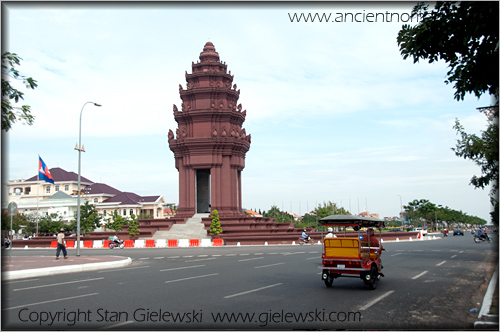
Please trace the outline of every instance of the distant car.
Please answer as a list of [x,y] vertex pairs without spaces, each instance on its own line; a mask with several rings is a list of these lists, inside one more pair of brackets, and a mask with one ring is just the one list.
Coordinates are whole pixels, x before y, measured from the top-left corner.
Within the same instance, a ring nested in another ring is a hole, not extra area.
[[415,228],[411,231],[416,232],[420,232],[424,235],[426,235],[428,233],[427,230],[420,228]]
[[453,230],[455,231],[453,233],[454,237],[456,235],[460,235],[464,236],[463,230],[458,228],[457,228]]

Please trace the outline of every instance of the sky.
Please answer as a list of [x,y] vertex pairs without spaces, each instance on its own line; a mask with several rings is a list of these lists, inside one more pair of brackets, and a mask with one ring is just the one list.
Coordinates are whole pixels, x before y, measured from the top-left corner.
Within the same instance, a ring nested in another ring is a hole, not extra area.
[[[2,3],[2,50],[17,53],[21,58],[20,73],[39,82],[36,90],[28,90],[21,84],[16,84],[25,94],[24,104],[31,106],[35,121],[33,126],[16,123],[12,130],[2,135],[2,182],[36,176],[39,154],[49,168],[58,167],[77,173],[78,153],[74,149],[78,139],[80,114],[82,110],[82,142],[87,152],[82,153],[81,175],[93,181],[105,183],[117,189],[145,196],[162,195],[167,203],[178,203],[178,171],[167,141],[168,130],[177,128],[172,109],[174,103],[180,107],[179,84],[186,86],[185,72],[191,73],[191,63],[198,61],[206,41],[212,42],[241,92],[239,100],[247,114],[243,127],[253,138],[242,175],[242,199],[244,208],[265,211],[275,205],[282,210],[303,214],[328,201],[334,202],[355,214],[366,211],[385,217],[398,216],[402,206],[415,199],[424,199],[489,221],[489,189],[476,189],[469,184],[473,175],[480,175],[480,168],[471,161],[457,157],[452,150],[459,138],[453,126],[457,117],[468,132],[478,134],[487,127],[487,119],[475,108],[490,105],[489,95],[478,99],[470,94],[461,102],[455,101],[453,86],[445,84],[447,65],[443,62],[403,60],[397,44],[397,34],[407,19],[414,2],[241,4],[233,3],[136,4],[126,3]],[[291,22],[294,13],[330,15],[330,22]],[[370,13],[399,13],[391,19],[370,19]],[[102,108],[85,103],[89,101],[100,103]]]

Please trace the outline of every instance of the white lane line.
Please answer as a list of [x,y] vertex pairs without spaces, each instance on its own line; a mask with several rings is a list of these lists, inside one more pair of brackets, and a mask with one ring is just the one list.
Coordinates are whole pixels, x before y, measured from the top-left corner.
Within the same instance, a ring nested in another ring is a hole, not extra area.
[[208,257],[208,255],[199,255],[196,257]]
[[159,272],[169,271],[185,269],[201,267],[203,267],[206,265],[196,265],[194,266],[190,266],[184,267],[174,268],[159,270]]
[[90,296],[97,295],[100,293],[90,293],[92,294],[88,294],[77,296],[52,300],[39,302],[29,304],[25,304],[18,306],[6,308],[3,308],[2,311],[5,310],[10,310],[19,308],[24,307],[28,307],[30,306],[42,304],[56,302],[60,301],[71,300],[75,299]]
[[200,258],[202,259],[189,260],[185,262],[190,262],[205,261],[210,260],[214,260],[217,258]]
[[185,256],[181,256],[184,258],[191,258],[195,256],[193,255],[189,255]]
[[263,259],[265,257],[256,257],[258,258],[254,258],[244,259],[238,260],[238,262],[248,261],[255,260]]
[[210,256],[214,257],[220,257],[223,255],[217,255],[216,256],[215,254]]
[[390,256],[396,256],[402,254],[400,253],[397,253],[392,255]]
[[321,257],[309,257],[311,258],[306,258],[306,260],[317,259],[321,259]]
[[457,257],[457,255],[453,255],[453,256],[450,257],[453,258]]
[[232,256],[236,256],[236,254],[226,254],[225,256],[229,257]]
[[165,258],[163,257],[154,257],[153,259],[157,260]]
[[25,282],[34,281],[39,280],[39,278],[35,279],[29,279],[21,280],[7,281],[3,281],[1,282],[5,285],[9,285],[9,284]]
[[118,269],[106,270],[98,271],[98,273],[106,273],[120,271],[136,269],[143,268],[147,268],[151,266],[136,266],[138,267],[134,267]]
[[34,286],[16,289],[13,289],[13,291],[20,291],[24,290],[40,288],[56,286],[68,284],[83,282],[92,281],[97,280],[104,279],[104,277],[99,277],[101,278],[96,278],[81,280],[72,281],[59,283],[43,285],[38,286]]
[[171,256],[167,258],[173,258],[171,259],[176,258],[180,258],[180,256]]
[[284,262],[280,262],[282,263],[268,264],[270,265],[258,266],[254,268],[262,268],[274,266],[285,264]]
[[389,291],[375,299],[363,306],[358,310],[362,311],[360,310],[365,310],[372,306],[373,305],[380,301],[394,292],[394,290],[390,290],[392,291]]
[[411,278],[414,280],[422,276],[428,272],[429,271],[423,271],[423,272]]
[[282,285],[282,283],[278,283],[276,284],[275,284],[259,288],[243,292],[230,295],[224,297],[225,299],[247,294],[250,293],[259,291],[265,289],[271,288],[277,286]]
[[144,257],[146,258],[140,258],[137,260],[147,260],[151,259],[148,257]]
[[126,321],[124,322],[123,322],[107,326],[99,328],[98,328],[99,330],[115,328],[120,326],[136,322],[134,321]]
[[215,273],[213,274],[203,275],[191,277],[179,279],[167,281],[164,282],[167,283],[171,283],[181,281],[190,280],[194,279],[207,277],[217,275],[220,273]]
[[461,250],[460,252],[459,250],[459,253],[463,253],[464,251],[465,250]]
[[256,253],[253,255],[263,255],[265,253]]
[[440,266],[444,264],[445,263],[447,262],[445,261],[443,261],[437,264],[436,265],[436,266]]

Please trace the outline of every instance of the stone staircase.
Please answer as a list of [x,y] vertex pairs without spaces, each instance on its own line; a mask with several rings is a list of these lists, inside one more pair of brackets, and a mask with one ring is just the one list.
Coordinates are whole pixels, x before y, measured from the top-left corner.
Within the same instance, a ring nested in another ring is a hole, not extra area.
[[175,224],[167,231],[156,231],[152,238],[156,240],[159,239],[206,239],[211,238],[207,233],[205,226],[202,222],[202,218],[209,218],[209,213],[204,214],[200,213],[195,215],[189,219],[183,224]]

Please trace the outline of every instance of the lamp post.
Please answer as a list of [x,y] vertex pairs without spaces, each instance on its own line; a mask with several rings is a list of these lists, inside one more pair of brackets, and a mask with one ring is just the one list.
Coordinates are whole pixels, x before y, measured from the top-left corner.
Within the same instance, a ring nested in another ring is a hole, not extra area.
[[77,205],[77,247],[76,256],[80,256],[80,203],[81,197],[80,199],[81,193],[81,151],[85,152],[84,148],[81,143],[81,129],[82,115],[84,107],[89,103],[93,104],[98,107],[101,107],[101,105],[90,101],[85,103],[82,107],[80,114],[79,129],[79,140],[78,144],[75,148],[75,150],[78,150],[78,182]]
[[[397,196],[399,196],[400,200],[400,214],[399,216],[402,220],[402,199],[401,195],[398,194]],[[403,221],[403,225],[404,227],[404,223]]]

